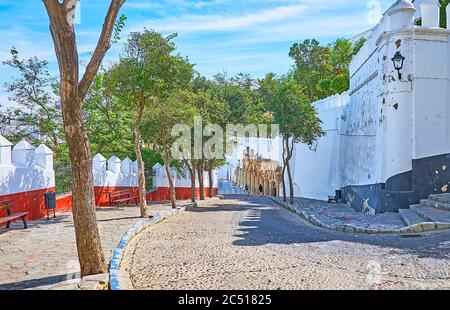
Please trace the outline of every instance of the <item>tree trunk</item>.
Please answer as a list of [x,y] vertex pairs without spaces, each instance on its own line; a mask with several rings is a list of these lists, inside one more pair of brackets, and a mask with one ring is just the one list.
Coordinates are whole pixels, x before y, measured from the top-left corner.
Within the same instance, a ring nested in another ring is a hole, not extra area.
[[144,164],[140,147],[141,147],[141,132],[140,130],[141,122],[144,112],[145,107],[144,102],[140,102],[138,106],[138,110],[137,112],[134,131],[135,137],[134,145],[135,153],[137,159],[138,165],[138,172],[139,194],[139,198],[141,218],[148,218],[146,195],[145,180],[145,175]]
[[61,107],[63,116],[64,130],[66,136],[72,167],[72,207],[78,254],[82,276],[105,273],[108,269],[105,260],[97,224],[93,186],[92,157],[88,137],[84,125],[82,103],[107,51],[110,47],[110,43],[115,22],[119,11],[125,0],[112,0],[104,22],[101,34],[94,52],[81,80],[79,82],[79,63],[74,25],[70,18],[75,10],[76,3],[54,0],[43,0],[50,22],[50,29],[53,40],[60,73],[60,85]]
[[213,169],[211,163],[208,167],[209,186],[209,193],[208,197],[211,198],[213,198]]
[[285,180],[286,162],[286,150],[284,140],[286,138],[283,138],[283,152],[282,157],[283,161],[282,176],[282,180],[283,198],[283,202],[287,202],[286,184]]
[[197,168],[199,182],[200,196],[200,200],[203,201],[205,200],[204,181],[204,161],[202,160],[198,165],[198,170]]
[[192,162],[190,165],[188,160],[187,162],[186,160],[186,164],[188,168],[191,180],[191,200],[192,202],[196,202],[196,178],[195,169],[195,165],[193,161]]
[[294,205],[295,201],[294,200],[294,192],[293,181],[290,166],[290,160],[292,157],[292,151],[289,146],[289,140],[287,139],[286,138],[285,143],[287,156],[286,157],[286,168],[288,176],[289,185],[290,193],[290,204],[293,205]]
[[[72,103],[66,96],[62,96],[62,106],[66,137],[72,169],[72,207],[78,255],[80,263],[82,276],[98,274],[107,272],[107,268],[97,224],[94,192],[93,187],[92,158],[88,138],[84,127],[80,99]],[[71,89],[65,89],[64,93],[71,92]]]
[[176,203],[176,192],[174,184],[174,181],[171,173],[170,164],[170,157],[167,148],[165,148],[164,151],[164,161],[167,175],[169,183],[170,198],[171,200],[172,208],[175,209],[177,208]]

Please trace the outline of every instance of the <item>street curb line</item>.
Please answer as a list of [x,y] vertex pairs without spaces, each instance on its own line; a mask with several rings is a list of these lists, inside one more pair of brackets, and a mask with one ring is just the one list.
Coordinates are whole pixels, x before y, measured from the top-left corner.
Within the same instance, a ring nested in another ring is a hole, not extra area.
[[124,286],[120,278],[119,274],[119,270],[126,250],[128,245],[136,236],[145,231],[149,228],[153,226],[177,215],[182,212],[190,210],[202,206],[197,202],[174,210],[168,211],[161,211],[155,214],[151,219],[147,220],[140,220],[133,225],[123,236],[118,245],[114,250],[112,258],[110,262],[109,282],[111,291],[124,290]]
[[329,225],[318,219],[317,217],[302,210],[299,210],[293,207],[288,203],[284,204],[276,199],[267,196],[265,197],[280,206],[299,216],[305,220],[318,227],[329,230],[334,231],[349,233],[379,234],[404,234],[413,233],[411,234],[442,230],[450,229],[450,224],[446,223],[429,222],[425,222],[416,224],[398,229],[373,229],[366,227],[360,227],[348,224],[338,225]]

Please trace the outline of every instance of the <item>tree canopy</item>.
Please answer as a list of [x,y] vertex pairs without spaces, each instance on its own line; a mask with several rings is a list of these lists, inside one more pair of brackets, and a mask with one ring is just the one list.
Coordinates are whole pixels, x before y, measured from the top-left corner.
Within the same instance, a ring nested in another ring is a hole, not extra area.
[[289,56],[294,60],[295,64],[292,74],[300,86],[303,93],[310,102],[316,101],[337,93],[341,93],[349,89],[349,66],[353,56],[358,52],[366,40],[364,38],[354,44],[348,40],[344,39],[338,39],[332,43],[326,46],[321,45],[320,42],[314,39],[308,39],[300,43],[296,43],[290,48]]

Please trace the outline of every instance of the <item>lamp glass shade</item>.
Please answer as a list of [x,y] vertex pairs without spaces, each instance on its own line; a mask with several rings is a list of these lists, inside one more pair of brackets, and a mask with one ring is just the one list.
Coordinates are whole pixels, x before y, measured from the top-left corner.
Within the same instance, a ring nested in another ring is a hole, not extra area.
[[396,70],[401,70],[403,68],[405,57],[402,56],[400,52],[397,52],[393,58],[392,59],[394,66]]

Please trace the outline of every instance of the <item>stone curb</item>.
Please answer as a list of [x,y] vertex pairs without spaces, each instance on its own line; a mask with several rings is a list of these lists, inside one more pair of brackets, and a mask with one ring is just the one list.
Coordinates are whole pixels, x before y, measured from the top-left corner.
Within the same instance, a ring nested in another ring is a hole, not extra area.
[[349,233],[379,234],[404,234],[413,233],[411,234],[440,230],[450,229],[450,224],[446,223],[425,222],[401,228],[402,229],[386,229],[384,228],[374,229],[366,227],[360,227],[348,224],[338,225],[330,225],[325,223],[312,214],[309,214],[303,210],[299,210],[293,207],[288,203],[283,203],[278,200],[271,197],[266,197],[266,198],[297,215],[314,225],[321,228],[334,231]]
[[110,289],[115,291],[124,289],[123,280],[121,280],[119,275],[119,271],[123,258],[125,252],[127,247],[131,240],[139,234],[145,231],[152,226],[153,226],[175,216],[180,213],[200,206],[202,205],[197,202],[178,209],[169,211],[162,211],[155,214],[152,219],[146,220],[140,220],[131,228],[124,234],[118,245],[114,250],[112,258],[110,262],[109,283]]

